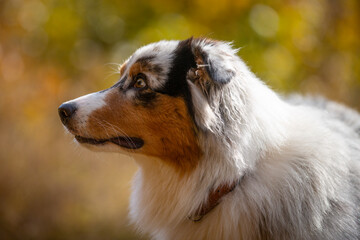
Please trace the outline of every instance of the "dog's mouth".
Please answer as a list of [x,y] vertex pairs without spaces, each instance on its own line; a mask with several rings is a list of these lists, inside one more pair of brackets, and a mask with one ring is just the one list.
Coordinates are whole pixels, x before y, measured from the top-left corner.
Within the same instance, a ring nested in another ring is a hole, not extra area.
[[141,138],[133,137],[117,137],[106,139],[99,139],[87,138],[76,135],[75,138],[79,143],[83,143],[95,145],[102,145],[106,143],[110,142],[122,147],[129,149],[137,149],[141,148],[144,144],[144,142]]

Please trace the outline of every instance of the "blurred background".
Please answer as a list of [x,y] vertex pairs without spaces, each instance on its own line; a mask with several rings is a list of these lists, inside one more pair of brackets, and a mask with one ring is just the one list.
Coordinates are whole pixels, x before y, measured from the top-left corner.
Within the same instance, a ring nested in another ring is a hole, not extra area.
[[345,103],[360,110],[360,4],[359,0],[283,0],[263,1],[241,0],[190,0],[180,1],[150,0],[115,1],[76,0],[0,0],[0,239],[142,239],[128,223],[127,210],[131,179],[136,169],[135,163],[125,156],[114,154],[94,153],[78,147],[64,130],[58,117],[57,108],[62,102],[88,93],[110,87],[118,78],[117,64],[122,63],[136,49],[145,44],[163,39],[182,39],[201,36],[234,42],[234,47],[241,47],[239,54],[255,73],[274,89],[283,93],[298,92],[324,95],[334,100]]

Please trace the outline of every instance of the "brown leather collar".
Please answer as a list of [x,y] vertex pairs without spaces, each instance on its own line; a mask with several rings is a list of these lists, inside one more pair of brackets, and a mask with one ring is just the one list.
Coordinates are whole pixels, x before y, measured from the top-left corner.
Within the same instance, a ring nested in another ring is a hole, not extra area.
[[198,222],[199,221],[208,213],[213,209],[219,204],[222,197],[234,190],[236,186],[240,183],[241,179],[237,181],[236,181],[229,185],[229,184],[220,185],[218,188],[210,190],[210,192],[207,201],[203,203],[200,207],[195,213],[188,217],[188,218],[194,222]]

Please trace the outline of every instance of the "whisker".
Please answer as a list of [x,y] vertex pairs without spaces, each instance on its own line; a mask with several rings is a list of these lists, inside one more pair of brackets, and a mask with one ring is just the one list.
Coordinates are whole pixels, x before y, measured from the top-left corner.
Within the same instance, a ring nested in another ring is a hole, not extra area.
[[[121,137],[124,137],[125,141],[127,141],[128,144],[135,145],[135,144],[131,138],[121,129],[117,126],[114,125],[107,121],[103,119],[100,119],[95,117],[96,122],[103,128],[107,138],[114,138],[114,135],[112,134],[110,135],[108,131],[107,127],[109,127],[113,129],[116,135],[121,134],[119,135],[123,135]],[[126,152],[127,155],[132,159],[134,159],[133,156]],[[136,152],[132,149],[128,149],[131,151],[134,153]],[[116,136],[117,138],[120,139],[120,137],[121,136]]]
[[[135,145],[134,141],[131,139],[132,138],[121,129],[117,126],[110,123],[105,120],[103,120],[104,122],[116,132],[120,133],[124,138],[127,142],[129,144]],[[132,148],[131,151],[135,152]],[[119,135],[118,138],[119,139],[120,139]]]

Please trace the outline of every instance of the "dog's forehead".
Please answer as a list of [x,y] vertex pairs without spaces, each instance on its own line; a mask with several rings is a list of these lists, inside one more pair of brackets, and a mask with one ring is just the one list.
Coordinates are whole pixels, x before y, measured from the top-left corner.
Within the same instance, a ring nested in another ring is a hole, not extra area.
[[151,57],[149,56],[156,58],[153,60],[162,61],[170,60],[174,51],[178,45],[179,41],[167,41],[163,40],[158,42],[152,43],[144,46],[135,51],[135,52],[132,56],[133,60],[131,61],[135,62],[140,58],[147,57]]
[[143,46],[137,50],[135,52],[128,60],[126,63],[127,66],[126,73],[129,74],[129,72],[136,64],[140,64],[139,70],[145,69],[144,65],[148,65],[148,70],[149,68],[152,75],[149,79],[149,84],[154,88],[158,88],[162,87],[165,83],[167,75],[171,68],[173,57],[174,59],[174,53],[180,41],[172,41],[162,41]]

